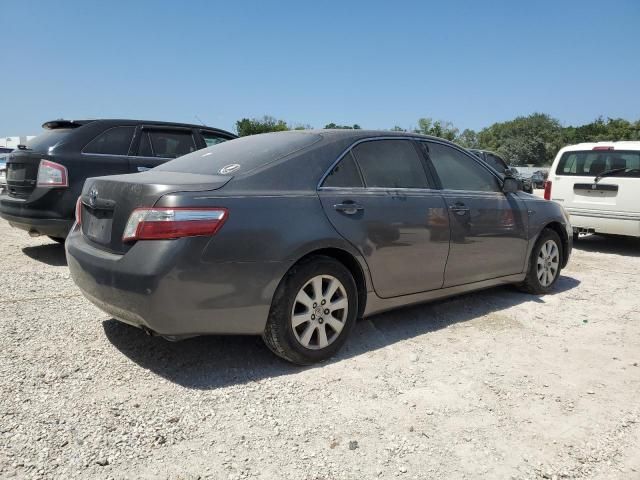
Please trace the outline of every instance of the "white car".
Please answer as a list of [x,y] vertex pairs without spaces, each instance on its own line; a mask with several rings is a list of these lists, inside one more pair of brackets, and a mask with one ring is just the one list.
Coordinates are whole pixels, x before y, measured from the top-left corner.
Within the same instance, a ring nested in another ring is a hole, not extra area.
[[544,193],[545,199],[552,200],[560,203],[570,215],[570,220],[574,230],[574,239],[577,240],[579,233],[609,234],[640,237],[640,141],[621,141],[613,142],[583,143],[562,148],[558,153],[550,170]]
[[7,185],[6,178],[6,162],[8,159],[8,154],[0,154],[0,194],[4,193],[6,189]]

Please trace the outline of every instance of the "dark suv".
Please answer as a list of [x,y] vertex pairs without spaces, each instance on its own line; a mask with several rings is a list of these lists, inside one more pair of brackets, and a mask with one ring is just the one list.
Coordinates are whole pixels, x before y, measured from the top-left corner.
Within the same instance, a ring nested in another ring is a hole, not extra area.
[[150,169],[177,157],[237,137],[230,132],[205,126],[151,121],[123,120],[95,120],[77,121],[57,120],[42,124],[45,131],[11,153],[7,162],[7,194],[0,196],[0,216],[8,221],[14,227],[28,231],[33,236],[46,235],[57,241],[64,241],[73,224],[75,205],[85,180],[89,177],[139,172]]

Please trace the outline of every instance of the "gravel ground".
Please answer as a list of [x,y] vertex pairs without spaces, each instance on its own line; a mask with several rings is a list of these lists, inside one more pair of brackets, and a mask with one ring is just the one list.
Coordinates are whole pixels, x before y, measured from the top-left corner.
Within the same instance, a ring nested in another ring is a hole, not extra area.
[[113,320],[83,299],[69,277],[62,247],[45,239],[32,239],[0,222],[0,478],[275,478],[279,479],[458,478],[640,478],[640,299],[638,285],[640,266],[640,241],[590,238],[581,241],[553,296],[535,297],[505,287],[380,315],[359,323],[350,342],[338,358],[321,366],[306,369],[289,365],[270,354],[257,337],[206,337],[171,344]]

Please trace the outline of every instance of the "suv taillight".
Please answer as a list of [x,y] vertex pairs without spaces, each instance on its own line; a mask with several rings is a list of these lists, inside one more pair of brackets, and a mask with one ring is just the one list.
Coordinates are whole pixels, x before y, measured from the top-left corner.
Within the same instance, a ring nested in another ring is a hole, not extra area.
[[39,165],[37,179],[37,187],[68,187],[68,179],[67,170],[64,166],[52,161],[42,159]]
[[75,220],[77,225],[81,225],[82,223],[82,202],[81,197],[78,197],[76,204],[75,211]]
[[546,180],[544,183],[544,199],[547,200],[551,200],[551,197],[552,183],[550,180]]
[[160,207],[156,208],[138,208],[131,213],[122,237],[124,242],[139,240],[166,239],[173,239],[192,236],[208,236],[213,235],[222,227],[228,216],[228,211],[224,208],[181,208]]

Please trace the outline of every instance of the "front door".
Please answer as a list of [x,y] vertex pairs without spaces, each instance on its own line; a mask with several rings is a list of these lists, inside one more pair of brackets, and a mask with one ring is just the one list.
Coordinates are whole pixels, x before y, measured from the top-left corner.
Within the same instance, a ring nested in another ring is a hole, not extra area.
[[446,287],[470,283],[520,273],[524,271],[528,240],[527,236],[528,220],[526,205],[515,193],[503,193],[500,180],[485,166],[480,164],[474,157],[448,145],[434,142],[424,142],[431,165],[442,187],[442,192],[448,211],[451,228],[451,243],[448,261],[446,267],[444,285]]
[[449,248],[449,221],[444,199],[428,179],[423,158],[414,142],[407,139],[380,139],[360,143],[344,156],[327,177],[318,192],[325,212],[336,230],[360,251],[368,265],[376,294],[380,297],[387,298],[442,288],[444,271]]

